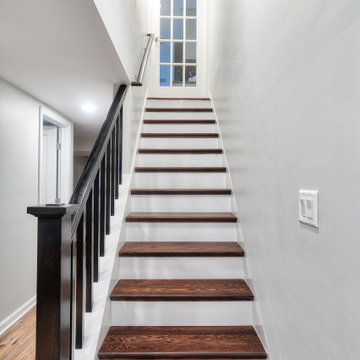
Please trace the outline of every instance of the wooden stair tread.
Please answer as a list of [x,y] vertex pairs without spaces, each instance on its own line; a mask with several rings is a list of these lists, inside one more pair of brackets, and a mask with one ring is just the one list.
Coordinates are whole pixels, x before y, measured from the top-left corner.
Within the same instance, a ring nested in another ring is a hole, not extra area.
[[232,191],[231,189],[131,189],[131,194],[134,195],[231,195]]
[[135,167],[135,172],[172,172],[170,173],[177,172],[187,172],[194,173],[192,172],[211,173],[223,173],[227,172],[227,168],[225,167]]
[[177,108],[155,108],[149,107],[144,110],[147,112],[213,112],[213,109],[211,108],[185,108],[181,107]]
[[119,252],[119,256],[124,257],[244,257],[244,251],[237,242],[192,242],[188,241],[182,242],[175,242],[171,241],[167,242],[159,242],[161,241],[151,242],[146,241],[140,242],[135,242],[131,241],[125,243]]
[[199,98],[183,97],[148,97],[147,100],[189,100],[206,101],[210,101],[210,98],[206,98],[197,97]]
[[145,148],[141,148],[137,150],[139,154],[222,154],[224,150],[220,149],[157,149]]
[[98,355],[100,359],[191,359],[195,360],[202,359],[265,359],[267,356],[261,342],[252,326],[220,326],[150,327],[118,327],[114,326],[108,331]]
[[194,120],[185,119],[167,120],[145,119],[144,122],[144,124],[171,124],[169,125],[176,124],[216,124],[216,121],[214,120],[192,119]]
[[142,326],[130,327],[120,327],[112,326],[108,332],[98,354],[100,359],[190,359],[194,360],[203,359],[266,359],[267,355],[263,346],[253,327],[251,326],[184,326],[146,327]]
[[217,133],[141,133],[141,137],[144,138],[219,138],[219,134]]
[[231,212],[215,213],[191,213],[159,212],[131,212],[126,217],[126,222],[186,222],[206,222],[233,223],[237,222],[237,216]]
[[151,279],[120,279],[117,283],[111,293],[110,298],[113,301],[251,301],[254,297],[252,292],[246,283],[243,279]]

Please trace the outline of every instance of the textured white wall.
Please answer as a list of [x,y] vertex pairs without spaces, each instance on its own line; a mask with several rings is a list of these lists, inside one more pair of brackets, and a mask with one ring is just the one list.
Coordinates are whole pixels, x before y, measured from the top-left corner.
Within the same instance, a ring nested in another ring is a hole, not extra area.
[[0,79],[0,214],[0,332],[2,328],[2,321],[16,311],[25,303],[35,296],[36,269],[37,235],[36,219],[26,213],[27,206],[38,204],[38,168],[39,146],[39,108],[41,103],[4,81]]
[[[135,81],[135,75],[137,75],[147,42],[147,33],[153,32],[152,17],[153,4],[155,0],[94,0],[106,28],[121,61],[126,71],[129,82]],[[137,133],[138,125],[140,120],[146,92],[148,85],[148,78],[149,74],[152,70],[151,58],[145,73],[144,83],[142,87],[129,87],[124,104],[123,141],[123,171],[129,174]],[[154,55],[154,47],[151,54]]]
[[[304,0],[300,1],[272,0],[213,0],[208,2],[208,77],[222,132],[235,188],[244,235],[257,295],[264,323],[269,350],[274,360],[358,359],[360,348],[360,285],[359,207],[360,203],[360,49],[360,2],[356,0]],[[320,229],[316,230],[299,224],[297,202],[299,188],[320,190]]]

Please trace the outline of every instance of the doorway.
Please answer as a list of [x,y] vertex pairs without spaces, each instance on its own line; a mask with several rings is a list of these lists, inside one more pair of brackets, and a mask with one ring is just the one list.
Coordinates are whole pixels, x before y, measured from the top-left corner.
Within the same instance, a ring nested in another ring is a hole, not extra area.
[[73,186],[73,124],[56,113],[44,107],[40,107],[40,119],[39,150],[39,193],[38,200],[39,204],[52,204],[67,203],[70,199]]
[[157,44],[156,55],[156,70],[153,88],[151,90],[152,95],[167,96],[199,96],[206,95],[205,73],[205,64],[204,60],[205,48],[205,23],[204,19],[205,11],[205,5],[203,0],[158,0],[158,8],[156,17],[157,21],[156,28],[159,35]]
[[42,175],[43,183],[41,189],[43,202],[47,204],[60,203],[60,183],[61,177],[60,154],[61,148],[60,129],[57,125],[43,119],[42,146]]

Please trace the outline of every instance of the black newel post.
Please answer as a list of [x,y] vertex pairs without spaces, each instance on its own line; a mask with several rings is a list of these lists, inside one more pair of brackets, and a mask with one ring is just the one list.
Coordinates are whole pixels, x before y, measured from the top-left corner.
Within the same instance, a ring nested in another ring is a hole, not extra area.
[[62,206],[42,206],[28,207],[27,212],[38,218],[38,238],[37,261],[37,313],[36,336],[36,360],[68,360],[72,358],[72,350],[74,347],[72,343],[71,306],[72,298],[71,249],[72,245],[71,232],[71,215],[77,210],[78,206],[74,205],[66,205]]

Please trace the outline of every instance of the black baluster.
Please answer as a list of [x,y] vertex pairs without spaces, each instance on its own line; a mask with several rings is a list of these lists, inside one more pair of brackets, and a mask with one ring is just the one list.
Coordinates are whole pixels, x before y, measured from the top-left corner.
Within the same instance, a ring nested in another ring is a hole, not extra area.
[[115,126],[112,132],[111,141],[112,145],[111,146],[111,215],[114,216],[115,212],[115,189],[117,185],[115,182],[115,152],[116,148],[115,143]]
[[94,239],[94,244],[93,257],[94,255],[93,264],[93,272],[94,282],[98,282],[99,276],[99,179],[99,171],[95,179],[93,191],[94,205],[93,227]]
[[85,238],[86,236],[86,312],[92,312],[92,293],[93,271],[93,194],[91,189],[86,205],[86,233]]
[[119,121],[119,162],[119,185],[123,184],[122,183],[122,158],[123,150],[122,152],[123,146],[123,107],[121,107]]
[[76,272],[76,281],[75,304],[76,302],[75,311],[76,315],[75,332],[75,349],[81,349],[83,345],[84,333],[84,268],[84,213],[81,217],[77,230],[76,237],[76,262],[75,266]]
[[115,198],[118,199],[119,197],[119,151],[119,137],[120,131],[119,114],[116,120],[115,131],[115,185],[116,183],[115,192]]
[[100,256],[104,256],[105,252],[105,214],[106,208],[105,210],[106,196],[106,184],[105,180],[106,170],[106,161],[105,154],[104,156],[101,163],[101,168],[100,175],[101,173],[100,184]]
[[111,156],[111,144],[109,140],[107,147],[106,154],[106,234],[109,235],[110,233],[110,205],[111,185]]

